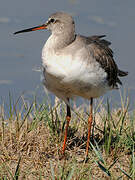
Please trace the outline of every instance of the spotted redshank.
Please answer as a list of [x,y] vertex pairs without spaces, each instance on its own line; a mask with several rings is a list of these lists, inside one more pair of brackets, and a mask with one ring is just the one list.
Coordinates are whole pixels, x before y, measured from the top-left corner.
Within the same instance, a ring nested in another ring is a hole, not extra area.
[[104,39],[105,35],[97,36],[86,37],[82,35],[77,35],[75,32],[75,24],[73,18],[69,14],[62,12],[58,12],[51,15],[47,21],[42,25],[27,29],[16,32],[13,34],[18,34],[20,33],[39,30],[43,29],[47,29],[51,31],[51,35],[46,42],[43,48],[42,53],[42,61],[44,81],[43,82],[44,86],[58,97],[64,100],[67,106],[67,112],[66,119],[67,121],[65,129],[64,141],[62,151],[63,155],[66,148],[66,144],[69,124],[71,117],[71,112],[69,100],[75,96],[79,96],[90,100],[90,112],[88,120],[88,134],[86,148],[86,156],[88,156],[88,152],[91,132],[92,121],[93,117],[92,115],[93,103],[93,99],[101,96],[110,90],[114,89],[118,89],[118,84],[123,85],[118,76],[126,76],[128,73],[118,69],[118,68],[113,58],[113,51],[109,48],[110,42]]

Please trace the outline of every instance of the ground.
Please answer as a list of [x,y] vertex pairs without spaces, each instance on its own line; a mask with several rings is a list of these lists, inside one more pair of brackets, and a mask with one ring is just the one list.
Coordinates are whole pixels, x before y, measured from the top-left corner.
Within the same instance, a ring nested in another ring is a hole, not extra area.
[[[92,130],[91,141],[87,161],[85,158],[85,153],[87,134],[88,105],[84,104],[78,107],[74,105],[74,112],[72,112],[72,118],[69,131],[66,151],[64,157],[61,156],[61,149],[64,136],[65,114],[65,107],[64,103],[56,102],[53,107],[45,104],[39,104],[35,101],[30,105],[21,96],[17,103],[10,102],[8,114],[4,112],[4,105],[1,105],[0,122],[1,123],[0,130],[0,175],[1,179],[18,179],[37,180],[35,179],[47,180],[51,179],[56,180],[68,180],[107,179],[135,179],[135,149],[134,151],[135,143],[135,121],[134,110],[129,114],[128,107],[129,103],[127,98],[125,102],[121,101],[121,107],[115,108],[110,108],[108,100],[104,106],[100,100],[95,106],[94,119]],[[16,105],[20,102],[21,104],[21,109]]]

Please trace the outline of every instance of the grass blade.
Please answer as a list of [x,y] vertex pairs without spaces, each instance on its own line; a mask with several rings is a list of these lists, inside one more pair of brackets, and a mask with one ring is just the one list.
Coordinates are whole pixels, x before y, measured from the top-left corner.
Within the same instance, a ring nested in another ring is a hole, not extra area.
[[15,173],[14,178],[14,180],[18,180],[19,176],[19,170],[20,166],[21,156],[18,161],[18,162]]
[[111,177],[111,175],[108,169],[105,168],[101,163],[96,161],[96,162],[100,169],[110,177]]
[[132,155],[132,177],[134,180],[135,176],[135,159],[134,150],[134,146],[133,144]]
[[[102,162],[104,165],[104,161],[100,152],[101,151],[96,150],[96,149],[90,141],[90,144],[92,147],[94,151],[100,162]],[[97,145],[96,144],[96,146],[97,146]],[[98,147],[98,149],[99,149],[99,148]]]
[[19,128],[19,132],[20,130],[25,122],[25,121],[29,115],[32,110],[33,104],[34,103],[32,103],[29,108],[21,124]]
[[117,166],[121,171],[123,173],[130,179],[131,179],[133,178],[129,175],[122,169],[118,166]]
[[68,178],[67,176],[67,180],[71,180],[74,173],[75,167],[74,165],[73,167],[69,173]]
[[54,169],[51,161],[50,160],[50,164],[51,170],[52,180],[56,180],[55,179]]

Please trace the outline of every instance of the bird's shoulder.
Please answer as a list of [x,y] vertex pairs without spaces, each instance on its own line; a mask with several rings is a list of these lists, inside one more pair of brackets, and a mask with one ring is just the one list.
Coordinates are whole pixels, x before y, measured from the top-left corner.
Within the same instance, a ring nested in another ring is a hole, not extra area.
[[88,47],[89,47],[90,50],[93,51],[93,55],[97,56],[106,55],[113,57],[113,52],[111,48],[108,46],[111,45],[111,42],[105,39],[102,39],[107,36],[103,35],[97,35],[86,37],[87,36],[77,35],[76,40],[77,41],[78,41]]

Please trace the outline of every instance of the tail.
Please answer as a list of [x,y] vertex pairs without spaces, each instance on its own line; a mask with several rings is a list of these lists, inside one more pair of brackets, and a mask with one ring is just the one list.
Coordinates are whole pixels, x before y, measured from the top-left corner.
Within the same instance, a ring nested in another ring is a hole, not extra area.
[[[122,83],[118,77],[119,75],[121,77],[129,75],[127,74],[129,73],[118,69],[118,75],[116,81],[118,84],[122,85]],[[117,90],[118,88],[118,86],[116,85]]]
[[129,73],[121,70],[118,70],[118,76],[123,77],[123,76],[127,76],[128,74]]

